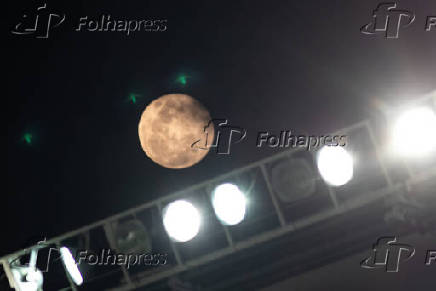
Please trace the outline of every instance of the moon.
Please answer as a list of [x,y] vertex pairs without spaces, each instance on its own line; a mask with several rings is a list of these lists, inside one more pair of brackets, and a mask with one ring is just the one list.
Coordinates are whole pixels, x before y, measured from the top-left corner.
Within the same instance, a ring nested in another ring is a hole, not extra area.
[[199,162],[206,156],[209,151],[209,147],[205,146],[212,144],[214,137],[214,125],[208,126],[211,116],[205,107],[195,99],[188,95],[182,94],[166,94],[152,101],[145,109],[142,114],[138,127],[139,140],[142,148],[147,156],[156,163],[166,168],[179,169],[190,167]]

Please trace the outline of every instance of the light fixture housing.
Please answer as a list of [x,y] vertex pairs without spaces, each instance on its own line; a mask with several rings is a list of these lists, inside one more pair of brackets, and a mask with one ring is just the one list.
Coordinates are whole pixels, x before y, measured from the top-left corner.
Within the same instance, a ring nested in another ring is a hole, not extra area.
[[152,242],[151,237],[147,229],[143,223],[138,219],[132,219],[126,221],[113,223],[114,234],[116,243],[117,250],[121,253],[129,254],[133,254],[150,253],[152,250]]
[[316,189],[315,181],[313,172],[307,160],[302,158],[292,158],[290,159],[286,159],[279,162],[272,167],[271,174],[271,182],[275,192],[280,200],[285,203],[290,203],[307,198],[314,194]]

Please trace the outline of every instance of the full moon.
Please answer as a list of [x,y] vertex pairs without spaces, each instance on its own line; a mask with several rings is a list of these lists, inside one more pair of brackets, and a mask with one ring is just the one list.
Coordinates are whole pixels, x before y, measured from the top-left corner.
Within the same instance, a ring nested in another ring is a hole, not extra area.
[[209,113],[202,104],[190,96],[183,94],[166,94],[152,101],[145,109],[142,114],[138,127],[138,132],[141,146],[148,157],[156,163],[164,167],[178,169],[190,167],[203,159],[209,151],[209,147],[205,146],[212,144],[214,137],[214,128],[212,123],[209,127],[206,127],[211,119]]

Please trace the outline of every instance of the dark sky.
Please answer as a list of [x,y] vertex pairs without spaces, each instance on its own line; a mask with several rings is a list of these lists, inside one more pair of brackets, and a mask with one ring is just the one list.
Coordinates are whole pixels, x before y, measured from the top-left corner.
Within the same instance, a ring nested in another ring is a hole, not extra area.
[[368,255],[368,251],[356,254],[328,265],[277,283],[267,288],[261,289],[263,291],[275,291],[290,290],[301,291],[305,290],[318,291],[326,290],[326,285],[331,290],[350,290],[351,285],[353,290],[361,291],[372,290],[427,290],[431,285],[431,279],[434,275],[434,269],[424,264],[422,258],[425,260],[427,248],[434,245],[434,235],[427,235],[418,234],[410,236],[405,236],[401,239],[413,244],[416,250],[416,260],[411,260],[407,262],[410,264],[401,264],[401,270],[397,273],[375,272],[363,269],[357,263]]
[[[66,14],[65,23],[51,31],[49,39],[37,39],[32,36],[13,35],[10,31],[21,19],[23,12],[34,13],[35,1],[15,1],[6,11],[4,78],[7,90],[3,93],[7,124],[7,189],[3,193],[1,216],[3,231],[0,254],[5,254],[22,248],[37,235],[51,237],[226,172],[278,152],[254,147],[256,131],[278,131],[285,129],[312,134],[329,133],[376,114],[375,100],[395,104],[436,89],[436,31],[425,32],[425,17],[436,14],[436,1],[397,1],[399,8],[412,11],[417,15],[414,24],[400,31],[399,39],[385,39],[383,35],[363,35],[359,29],[368,22],[379,1],[345,1],[69,1],[51,1],[47,3],[49,9]],[[202,162],[188,169],[172,170],[160,167],[147,158],[140,148],[137,127],[141,112],[149,102],[164,93],[188,93],[205,105],[213,117],[228,118],[230,123],[248,129],[248,140],[233,147],[230,156],[209,154]],[[163,32],[137,32],[128,36],[122,32],[75,32],[79,17],[99,18],[104,13],[118,19],[166,19],[168,29]],[[185,87],[175,81],[181,73],[189,76]],[[25,133],[32,133],[32,144],[28,145],[22,140]],[[127,99],[132,93],[140,95],[135,105]]]

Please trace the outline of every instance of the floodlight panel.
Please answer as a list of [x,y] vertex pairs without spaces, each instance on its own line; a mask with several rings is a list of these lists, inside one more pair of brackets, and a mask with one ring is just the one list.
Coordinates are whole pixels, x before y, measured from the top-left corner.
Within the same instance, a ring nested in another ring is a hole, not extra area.
[[436,114],[431,108],[423,107],[419,107],[417,108],[411,109],[402,113],[397,120],[393,128],[393,148],[394,152],[405,157],[422,157],[436,150]]
[[318,158],[317,162],[319,171],[323,179],[329,184],[333,186],[342,186],[348,183],[353,177],[353,159],[351,155],[342,147],[338,146],[325,146],[318,152]]
[[79,286],[83,283],[83,278],[72,255],[70,251],[67,247],[61,247],[60,250],[62,260],[69,275],[75,284]]
[[180,242],[186,242],[194,238],[198,233],[200,228],[201,222],[201,217],[199,212],[191,203],[184,200],[178,200],[171,203],[164,209],[163,218],[163,223],[166,230],[169,236],[174,240]]
[[228,225],[235,225],[240,223],[244,219],[246,211],[246,197],[235,184],[226,183],[217,186],[214,191],[212,197],[212,202],[216,216],[223,224]]

